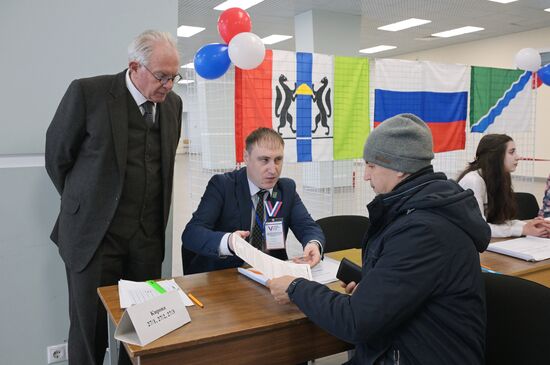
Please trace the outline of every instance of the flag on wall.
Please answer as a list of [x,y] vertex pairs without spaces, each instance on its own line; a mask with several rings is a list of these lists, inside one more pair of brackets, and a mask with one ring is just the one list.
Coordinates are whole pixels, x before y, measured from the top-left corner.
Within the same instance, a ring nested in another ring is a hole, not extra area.
[[370,132],[369,109],[369,62],[367,58],[351,57],[335,57],[334,118],[334,160],[340,160],[362,158],[364,143]]
[[[351,61],[344,57],[335,57],[323,54],[267,50],[263,63],[256,69],[247,71],[236,68],[235,81],[235,122],[236,154],[238,163],[243,161],[244,140],[251,131],[260,126],[272,128],[279,133],[285,141],[285,160],[293,162],[318,161],[328,161],[340,158],[352,158],[361,156],[363,143],[369,128],[368,113],[368,60]],[[365,132],[359,133],[360,127],[350,127],[360,121]],[[336,90],[341,94],[341,98],[335,95]],[[354,97],[358,103],[351,103]]]
[[536,83],[532,82],[532,73],[528,71],[471,66],[470,114],[470,122],[471,132],[505,133],[526,131],[533,127],[535,117],[534,108]]
[[443,64],[425,61],[413,61],[389,59],[376,60],[375,67],[375,100],[374,123],[375,127],[386,119],[401,113],[411,113],[417,115],[427,123],[431,130],[434,144],[434,152],[443,152],[464,149],[468,97],[469,67],[465,65],[449,64]]

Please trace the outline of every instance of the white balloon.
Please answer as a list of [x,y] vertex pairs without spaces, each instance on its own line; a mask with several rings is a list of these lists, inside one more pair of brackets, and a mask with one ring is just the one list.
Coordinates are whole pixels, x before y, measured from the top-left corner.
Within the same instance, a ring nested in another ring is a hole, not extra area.
[[229,57],[234,64],[239,68],[247,70],[256,68],[263,62],[265,55],[265,46],[261,40],[256,34],[248,32],[243,32],[234,36],[229,43],[228,48]]
[[530,48],[524,48],[519,51],[515,56],[515,60],[517,68],[522,70],[536,72],[541,66],[541,57],[539,53],[536,49]]

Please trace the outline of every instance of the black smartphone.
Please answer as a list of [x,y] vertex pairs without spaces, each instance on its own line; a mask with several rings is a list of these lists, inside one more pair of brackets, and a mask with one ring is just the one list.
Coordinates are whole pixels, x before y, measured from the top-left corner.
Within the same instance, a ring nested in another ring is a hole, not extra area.
[[340,280],[346,284],[348,284],[353,281],[357,284],[361,279],[361,267],[346,258],[343,258],[338,269],[336,277]]

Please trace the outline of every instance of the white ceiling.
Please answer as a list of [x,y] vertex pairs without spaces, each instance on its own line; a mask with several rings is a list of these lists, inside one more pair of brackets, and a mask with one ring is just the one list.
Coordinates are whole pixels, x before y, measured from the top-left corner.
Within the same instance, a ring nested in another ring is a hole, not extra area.
[[[506,5],[485,0],[304,0],[267,0],[246,10],[252,19],[252,31],[262,38],[272,34],[294,35],[294,16],[312,10],[317,11],[341,13],[360,17],[359,28],[360,49],[382,44],[398,46],[396,49],[375,54],[374,57],[392,57],[406,53],[488,38],[550,26],[550,13],[542,10],[550,7],[550,0],[520,0]],[[179,0],[178,18],[179,24],[206,27],[204,31],[190,38],[178,38],[178,46],[182,55],[182,63],[190,62],[198,48],[208,43],[222,43],[221,39],[217,32],[217,19],[222,12],[212,9],[223,0]],[[432,20],[431,23],[397,32],[380,31],[378,27],[406,19],[413,17]],[[450,38],[433,38],[430,34],[468,25],[486,28],[482,31]],[[267,48],[286,50],[295,50],[294,38],[271,46]],[[333,23],[331,27],[339,26]]]

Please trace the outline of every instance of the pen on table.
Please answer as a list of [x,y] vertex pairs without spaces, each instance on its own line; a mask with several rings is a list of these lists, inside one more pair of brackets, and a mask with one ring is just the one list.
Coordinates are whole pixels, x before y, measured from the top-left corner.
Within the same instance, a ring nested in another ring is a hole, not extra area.
[[204,306],[202,302],[200,301],[194,296],[190,293],[188,292],[187,294],[190,299],[198,306],[201,308],[204,308]]

